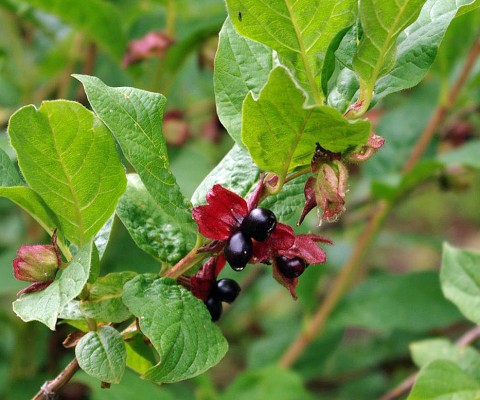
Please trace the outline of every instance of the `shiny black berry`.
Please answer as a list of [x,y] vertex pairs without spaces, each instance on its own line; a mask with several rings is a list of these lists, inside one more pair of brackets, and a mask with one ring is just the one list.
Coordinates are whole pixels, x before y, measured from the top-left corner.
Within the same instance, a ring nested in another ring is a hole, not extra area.
[[211,295],[216,299],[223,302],[232,303],[237,297],[241,290],[240,286],[235,280],[229,279],[222,279],[218,281],[214,287]]
[[224,253],[227,261],[234,270],[239,271],[243,270],[250,259],[252,255],[253,247],[251,238],[246,235],[241,231],[238,231],[230,236],[228,240],[224,249]]
[[276,263],[277,267],[281,274],[288,278],[294,279],[301,275],[305,270],[307,265],[305,261],[301,258],[296,257],[289,259],[284,256],[280,256],[276,258]]
[[222,305],[221,301],[213,297],[209,297],[206,301],[205,303],[208,310],[211,316],[212,321],[218,321],[222,313]]
[[277,222],[275,214],[271,211],[267,209],[263,208],[254,208],[244,220],[242,224],[241,229],[246,235],[258,241],[264,241],[268,238],[271,233],[275,228]]

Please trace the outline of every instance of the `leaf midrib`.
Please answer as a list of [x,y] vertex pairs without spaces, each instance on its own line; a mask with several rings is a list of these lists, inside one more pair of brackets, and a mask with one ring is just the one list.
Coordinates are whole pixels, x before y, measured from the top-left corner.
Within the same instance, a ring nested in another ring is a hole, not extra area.
[[57,154],[60,165],[67,182],[67,185],[71,195],[78,224],[79,234],[79,244],[80,246],[84,244],[84,224],[81,212],[79,205],[79,201],[74,190],[72,181],[69,174],[67,173],[67,169],[65,164],[63,160],[62,154],[59,150],[59,146],[57,140],[54,128],[51,123],[51,118],[52,114],[47,110],[48,124],[52,133],[53,142],[56,154]]
[[[392,40],[393,32],[397,30],[395,28],[399,22],[399,20],[408,4],[409,0],[404,2],[402,7],[400,7],[395,19],[389,31],[387,31],[387,36],[381,49],[381,55],[386,53],[388,47],[390,47],[390,41]],[[369,84],[370,85],[376,81],[380,70],[383,64],[383,57],[378,57],[370,79]],[[373,42],[374,41],[370,39]]]
[[285,0],[285,4],[290,16],[290,19],[296,35],[297,41],[299,45],[299,52],[302,58],[303,64],[304,62],[305,71],[312,93],[315,103],[319,105],[323,103],[320,95],[315,84],[315,81],[307,55],[306,49],[305,49],[302,36],[293,12],[288,0]]

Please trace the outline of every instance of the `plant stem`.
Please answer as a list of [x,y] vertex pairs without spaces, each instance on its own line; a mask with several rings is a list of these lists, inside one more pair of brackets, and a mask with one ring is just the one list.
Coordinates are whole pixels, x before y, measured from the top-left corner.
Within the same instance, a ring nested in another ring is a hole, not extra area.
[[334,308],[350,284],[370,246],[372,244],[381,225],[390,208],[389,204],[385,201],[380,201],[377,205],[376,210],[362,234],[353,252],[343,267],[322,304],[318,309],[306,328],[301,332],[297,338],[287,350],[279,361],[279,365],[286,368],[293,364],[318,333],[322,330],[327,319]]
[[[408,377],[397,386],[393,389],[380,398],[379,400],[393,400],[398,397],[409,391],[413,386],[415,382],[418,372],[408,376]],[[465,333],[462,337],[457,340],[455,344],[458,346],[465,347],[477,340],[480,336],[480,327],[476,326]]]
[[208,253],[198,253],[198,247],[194,247],[190,252],[169,270],[165,274],[164,276],[176,279],[187,271],[197,263],[203,259],[208,256]]
[[403,173],[410,171],[423,154],[432,138],[449,110],[455,102],[469,75],[469,74],[474,66],[477,58],[480,54],[480,38],[477,38],[468,55],[465,63],[461,71],[459,76],[449,92],[446,101],[439,107],[436,110],[415,146],[409,158],[406,162],[403,169]]
[[56,378],[51,381],[46,381],[42,386],[40,390],[31,400],[47,400],[53,398],[56,392],[64,386],[73,376],[80,368],[76,357],[59,373]]
[[[374,240],[377,233],[392,206],[384,201],[380,201],[375,208],[375,212],[361,234],[353,252],[342,268],[340,273],[331,287],[325,298],[304,330],[300,333],[292,344],[287,349],[279,361],[279,365],[286,368],[292,366],[305,349],[322,330],[327,319],[341,298],[349,284],[361,266],[363,259]],[[420,158],[449,110],[453,105],[467,79],[476,59],[480,53],[480,39],[477,39],[468,56],[459,77],[449,92],[447,104],[442,104],[438,106],[428,124],[419,138],[409,158],[404,165],[403,170],[404,174],[413,168]]]

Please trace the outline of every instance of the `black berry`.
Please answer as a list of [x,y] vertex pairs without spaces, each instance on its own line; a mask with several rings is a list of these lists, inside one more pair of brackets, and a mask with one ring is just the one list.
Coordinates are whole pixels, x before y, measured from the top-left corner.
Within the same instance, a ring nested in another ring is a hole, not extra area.
[[263,208],[254,208],[244,220],[242,224],[241,229],[246,235],[258,241],[265,241],[269,236],[271,232],[275,229],[277,220],[275,214],[271,211],[267,209]]
[[208,310],[211,316],[212,321],[218,321],[222,313],[222,302],[213,297],[209,297],[206,301],[205,303]]
[[238,231],[230,236],[228,240],[224,249],[224,252],[226,259],[232,268],[237,271],[243,270],[250,259],[252,255],[253,247],[251,238],[245,235],[242,231]]
[[276,258],[276,264],[278,269],[285,277],[293,279],[296,278],[302,274],[306,268],[307,264],[302,258],[297,257],[289,259],[284,256],[280,256]]
[[217,280],[216,285],[213,289],[212,293],[212,297],[218,300],[223,302],[232,303],[237,297],[241,290],[240,286],[235,280],[229,279],[222,279],[218,281]]

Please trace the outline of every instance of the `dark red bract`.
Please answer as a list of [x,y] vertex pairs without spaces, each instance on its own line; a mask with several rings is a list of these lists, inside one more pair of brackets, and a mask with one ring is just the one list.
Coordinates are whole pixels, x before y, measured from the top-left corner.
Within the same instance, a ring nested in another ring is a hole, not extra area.
[[238,230],[243,220],[249,213],[246,201],[238,195],[226,189],[217,183],[207,192],[206,199],[208,204],[198,206],[193,208],[192,215],[196,222],[199,228],[199,232],[204,236],[210,239],[217,240],[227,240],[231,234]]
[[[252,210],[257,208],[263,187],[261,182],[246,201],[241,197],[217,184],[206,195],[207,204],[198,206],[193,209],[192,215],[196,222],[202,235],[214,241],[204,247],[203,250],[220,254],[210,259],[192,279],[192,291],[196,296],[205,301],[218,274],[225,264],[225,255],[221,252],[230,238],[241,231],[242,223]],[[275,257],[284,256],[289,259],[296,258],[301,258],[308,264],[317,264],[324,263],[326,259],[326,254],[316,243],[332,243],[328,239],[312,234],[295,235],[293,229],[288,225],[277,222],[275,227],[265,241],[257,241],[252,238],[253,251],[249,260],[242,264],[242,270],[245,263],[264,263],[269,264],[273,262],[273,276],[283,285],[289,289],[293,297],[296,298],[295,287],[298,282],[297,278],[291,279],[280,273],[273,261]]]

